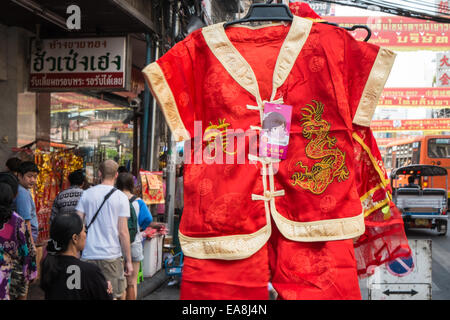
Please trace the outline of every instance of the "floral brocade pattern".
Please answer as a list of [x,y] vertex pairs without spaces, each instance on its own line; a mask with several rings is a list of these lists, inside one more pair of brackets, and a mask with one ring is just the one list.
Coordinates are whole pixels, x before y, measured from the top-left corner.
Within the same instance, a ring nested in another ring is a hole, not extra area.
[[10,293],[11,273],[15,272],[20,275],[20,279],[16,279],[16,282],[20,283],[24,283],[33,279],[37,276],[36,253],[31,243],[31,237],[27,229],[24,221],[21,217],[14,213],[13,214],[10,219],[0,230],[0,300],[10,300]]
[[355,141],[354,146],[354,152],[356,168],[355,169],[358,192],[363,206],[365,219],[365,232],[354,243],[357,266],[357,272],[360,277],[365,277],[373,273],[374,268],[394,259],[407,256],[411,253],[404,229],[403,221],[400,212],[391,200],[391,191],[386,172],[376,141],[370,128],[355,126],[353,137]]

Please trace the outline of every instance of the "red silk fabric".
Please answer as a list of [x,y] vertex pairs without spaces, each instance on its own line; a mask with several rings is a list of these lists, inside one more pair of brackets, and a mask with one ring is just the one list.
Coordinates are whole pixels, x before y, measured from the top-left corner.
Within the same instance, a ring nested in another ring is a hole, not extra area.
[[278,300],[361,300],[361,295],[356,273],[356,263],[354,255],[352,240],[347,240],[309,243],[290,241],[283,237],[272,223],[272,234],[268,244],[251,257],[241,260],[202,260],[185,257],[180,295],[181,300],[265,300],[269,299],[268,284],[269,280],[278,294]]
[[[390,200],[384,208],[386,213],[382,212],[383,207],[377,209],[368,215],[365,219],[365,232],[355,243],[355,252],[357,264],[358,276],[365,277],[373,273],[374,268],[399,257],[409,256],[411,252],[404,229],[404,224],[400,212]],[[354,131],[363,141],[368,150],[365,149],[358,141],[354,141],[356,165],[356,178],[359,197],[361,197],[380,184],[381,187],[371,196],[374,204],[385,199],[392,191],[389,184],[384,183],[380,175],[386,180],[388,179],[381,155],[372,131],[370,128],[354,125]],[[308,3],[291,3],[289,6],[292,13],[301,17],[315,19],[322,19],[310,7]],[[368,206],[365,210],[370,210],[370,206]],[[377,167],[381,172],[377,171]]]
[[[288,158],[281,162],[274,177],[276,190],[285,190],[285,196],[275,197],[275,204],[279,213],[291,221],[305,222],[353,217],[363,213],[354,176],[352,120],[379,49],[376,45],[357,42],[345,30],[318,23],[314,23],[307,39],[286,80],[277,91],[275,98],[283,98],[285,103],[293,106]],[[194,144],[191,149],[191,161],[200,160],[201,164],[186,164],[184,181],[186,200],[180,230],[184,235],[192,237],[212,237],[254,233],[266,224],[264,201],[252,201],[251,194],[263,195],[261,165],[249,163],[247,155],[251,147],[249,139],[245,139],[245,150],[235,148],[236,153],[231,158],[234,164],[218,164],[206,158],[203,151],[206,145],[204,141],[198,154]],[[195,144],[195,135],[201,140],[206,128],[212,124],[217,125],[220,119],[229,124],[228,129],[248,130],[251,125],[260,125],[260,116],[258,111],[246,109],[246,105],[256,105],[255,98],[236,82],[210,50],[201,32],[197,31],[176,45],[157,61],[173,93],[183,123],[193,138],[191,142]],[[289,30],[289,26],[280,25],[259,29],[231,27],[224,30],[234,46],[254,70],[263,100],[268,100],[272,91],[273,69],[281,46]],[[310,171],[317,162],[329,157],[334,161],[333,165],[341,166],[341,177],[327,172],[326,185],[301,187],[294,184],[293,175],[303,170],[299,163]],[[304,126],[306,114],[314,111],[319,123],[311,123],[307,130],[320,130],[320,134],[313,133],[310,139],[305,138]],[[203,131],[194,132],[194,119],[201,122]],[[237,164],[240,150],[244,152],[243,158],[246,164]],[[321,149],[315,154],[306,150],[308,145]],[[233,212],[239,208],[238,219]]]
[[[365,217],[365,232],[355,243],[355,252],[357,259],[358,276],[363,277],[371,275],[376,267],[400,257],[406,257],[412,255],[404,229],[404,224],[399,209],[389,200],[387,204],[382,207],[375,210]],[[369,195],[374,207],[378,203],[389,198],[392,191],[390,185],[386,184],[387,176],[381,156],[376,141],[370,128],[355,126],[355,132],[363,141],[368,150],[366,150],[359,143],[355,142],[355,156],[357,163],[356,171],[357,173],[358,191],[361,196],[366,194],[377,186],[381,186]],[[380,173],[375,168],[378,167],[385,181],[381,180]]]

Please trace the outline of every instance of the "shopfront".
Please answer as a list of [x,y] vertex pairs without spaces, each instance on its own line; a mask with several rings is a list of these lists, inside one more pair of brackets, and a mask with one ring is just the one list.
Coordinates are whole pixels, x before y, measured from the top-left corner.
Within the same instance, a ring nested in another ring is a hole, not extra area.
[[90,184],[95,183],[98,166],[103,160],[111,159],[130,170],[132,166],[133,156],[133,110],[129,108],[87,95],[75,92],[63,92],[59,93],[51,93],[51,116],[50,139],[53,145],[57,144],[67,148],[73,147],[77,150],[77,154],[82,157],[87,179]]

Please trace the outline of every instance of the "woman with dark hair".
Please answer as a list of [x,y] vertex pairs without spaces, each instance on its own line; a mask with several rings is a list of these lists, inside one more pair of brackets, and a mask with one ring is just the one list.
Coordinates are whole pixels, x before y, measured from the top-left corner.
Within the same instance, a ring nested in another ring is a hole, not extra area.
[[6,162],[6,164],[5,164],[9,171],[17,177],[19,171],[19,167],[22,161],[18,158],[16,157],[12,157],[14,158],[9,158]]
[[126,300],[135,300],[137,295],[137,279],[140,266],[140,262],[144,259],[143,252],[143,247],[142,243],[143,239],[140,230],[144,230],[149,226],[155,228],[160,228],[162,225],[158,223],[153,223],[151,214],[143,200],[134,195],[134,181],[132,173],[119,173],[116,183],[117,188],[123,192],[128,198],[132,207],[131,207],[135,212],[138,222],[137,229],[138,231],[133,242],[131,244],[131,252],[133,267],[133,273],[129,276],[127,276],[127,281]]
[[[35,253],[32,249],[31,236],[26,228],[25,221],[17,214],[13,211],[13,200],[15,196],[13,189],[17,194],[17,185],[14,185],[14,179],[8,179],[8,183],[3,182],[3,178],[0,183],[0,300],[6,300],[18,298],[13,289],[19,289],[20,283],[26,283],[36,278],[37,274]],[[14,271],[16,276],[11,277]]]
[[58,214],[52,222],[50,228],[50,239],[47,245],[47,255],[42,262],[40,286],[45,293],[45,300],[112,300],[112,289],[111,284],[107,282],[104,276],[100,270],[96,265],[79,260],[80,252],[84,249],[86,238],[86,234],[84,226],[80,217],[78,214]]

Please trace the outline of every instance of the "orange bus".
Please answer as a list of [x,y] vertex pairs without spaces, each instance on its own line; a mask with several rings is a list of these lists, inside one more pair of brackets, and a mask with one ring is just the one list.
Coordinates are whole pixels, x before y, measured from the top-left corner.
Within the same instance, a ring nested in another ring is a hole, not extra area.
[[[384,155],[383,159],[388,175],[391,171],[393,169],[412,164],[428,164],[441,166],[447,169],[447,173],[450,172],[450,135],[433,135],[431,136],[421,136],[412,138],[402,139],[389,143],[386,147],[386,152]],[[444,188],[445,184],[445,177],[434,177],[434,179],[426,178],[425,176],[424,181],[418,181],[423,188]],[[400,186],[408,184],[407,178],[405,176],[404,181],[399,181]]]
[[[386,146],[385,153],[383,158],[385,166],[389,176],[392,169],[412,164],[418,164],[437,165],[445,168],[449,174],[450,170],[450,135],[431,135],[427,136],[421,136],[405,139],[400,139],[390,143]],[[422,181],[418,181],[423,188],[445,188],[445,177],[434,177],[434,180],[430,177],[424,177]],[[403,181],[399,181],[399,186],[408,184],[406,176]]]

